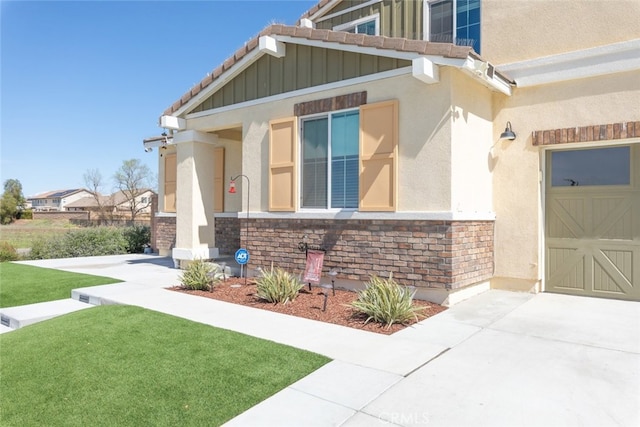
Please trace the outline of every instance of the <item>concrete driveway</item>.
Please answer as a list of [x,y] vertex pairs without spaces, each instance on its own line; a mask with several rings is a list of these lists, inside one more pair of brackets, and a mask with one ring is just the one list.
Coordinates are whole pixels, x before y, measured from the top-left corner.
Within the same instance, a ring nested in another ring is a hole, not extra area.
[[640,303],[553,294],[529,294],[492,290],[462,302],[446,311],[391,336],[385,336],[172,292],[163,288],[177,283],[178,273],[167,259],[138,255],[129,257],[106,257],[28,262],[35,265],[120,278],[124,283],[82,289],[76,292],[89,295],[93,301],[136,305],[324,354],[335,360],[230,421],[229,426],[373,426],[377,425],[484,426],[640,426]]

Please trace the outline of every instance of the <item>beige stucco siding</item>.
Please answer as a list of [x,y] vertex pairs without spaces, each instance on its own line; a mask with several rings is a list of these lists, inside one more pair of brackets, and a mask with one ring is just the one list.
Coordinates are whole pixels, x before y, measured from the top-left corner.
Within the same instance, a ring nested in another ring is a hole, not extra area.
[[600,46],[640,38],[640,1],[630,0],[483,0],[481,14],[482,48],[482,57],[495,64],[503,64]]
[[214,182],[213,164],[214,150],[214,145],[192,142],[186,142],[181,144],[177,152],[177,169],[179,190],[176,195],[176,207],[179,214],[191,208],[191,216],[177,215],[177,234],[176,247],[183,248],[214,247],[214,210],[212,194],[209,194]]
[[[240,109],[233,109],[216,114],[188,119],[188,128],[208,131],[223,128],[230,123],[243,123],[242,168],[231,164],[227,164],[228,175],[245,174],[251,179],[251,211],[268,211],[268,120],[291,116],[294,104],[324,98],[362,91],[367,91],[369,103],[395,99],[399,99],[399,211],[451,211],[451,126],[452,118],[450,82],[449,72],[443,68],[440,83],[428,86],[408,75],[300,96],[278,101],[250,106]],[[238,197],[227,195],[225,199],[225,211],[242,211],[247,204],[243,199],[241,207]]]
[[490,149],[494,142],[493,131],[491,99],[491,91],[470,78],[459,71],[452,71],[452,105],[451,176],[452,210],[456,212],[464,212],[485,214],[493,211],[491,166],[488,160]]
[[496,266],[495,274],[499,278],[523,279],[523,284],[533,285],[542,278],[543,217],[541,208],[543,196],[539,175],[541,169],[541,149],[532,145],[531,131],[639,120],[640,114],[640,80],[634,72],[516,90],[511,98],[495,95],[494,106],[498,112],[495,119],[494,138],[498,137],[507,121],[511,122],[518,139],[511,142],[505,141],[498,143],[492,151],[494,194],[494,205],[497,217],[495,234]]

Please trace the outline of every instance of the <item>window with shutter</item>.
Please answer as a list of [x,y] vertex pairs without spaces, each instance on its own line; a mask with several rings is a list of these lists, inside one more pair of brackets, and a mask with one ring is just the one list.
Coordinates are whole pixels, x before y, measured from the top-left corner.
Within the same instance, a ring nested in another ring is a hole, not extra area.
[[338,209],[356,209],[358,205],[358,144],[359,110],[348,110],[335,112],[317,117],[303,119],[301,124],[302,136],[302,169],[301,182],[302,192],[301,196],[303,208]]
[[398,100],[393,100],[372,104],[367,104],[360,107],[360,200],[359,211],[395,211],[397,207],[397,175],[398,119]]
[[297,207],[296,201],[297,195],[297,119],[294,117],[270,121],[269,162],[269,211],[295,211]]

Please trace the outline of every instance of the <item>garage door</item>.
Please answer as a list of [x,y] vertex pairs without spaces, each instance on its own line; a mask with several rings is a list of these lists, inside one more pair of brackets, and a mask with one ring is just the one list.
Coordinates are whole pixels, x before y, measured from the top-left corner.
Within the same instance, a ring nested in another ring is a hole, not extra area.
[[546,260],[545,289],[550,292],[631,300],[640,300],[640,144],[614,147],[550,151],[546,153],[547,170],[545,215],[546,241]]

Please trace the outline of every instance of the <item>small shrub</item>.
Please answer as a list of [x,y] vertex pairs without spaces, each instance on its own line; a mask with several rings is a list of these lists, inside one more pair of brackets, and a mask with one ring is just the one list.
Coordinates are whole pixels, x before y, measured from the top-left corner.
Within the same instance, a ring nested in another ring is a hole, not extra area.
[[127,253],[143,253],[145,246],[149,244],[151,239],[150,231],[150,227],[146,226],[131,226],[123,229],[123,235],[127,243]]
[[33,213],[32,209],[27,209],[19,212],[17,218],[18,219],[32,220],[33,218]]
[[224,275],[220,267],[216,264],[199,259],[198,259],[189,263],[189,264],[180,278],[182,285],[186,288],[192,290],[206,290],[211,291],[215,285],[223,279]]
[[285,304],[290,301],[294,301],[300,289],[304,286],[301,282],[299,278],[278,267],[274,268],[272,265],[270,270],[262,270],[261,274],[256,281],[257,295],[259,298],[272,303],[281,303]]
[[15,261],[20,258],[15,248],[10,244],[6,242],[2,242],[0,245],[0,262]]
[[399,285],[390,275],[389,279],[383,279],[373,275],[365,285],[365,289],[358,292],[358,296],[357,300],[351,303],[350,306],[358,312],[368,316],[365,323],[372,321],[384,324],[387,328],[396,323],[406,323],[412,320],[418,320],[419,313],[425,308],[421,307],[413,306],[413,298],[416,292]]
[[31,259],[44,259],[78,257],[124,254],[127,253],[127,242],[123,235],[122,230],[114,227],[97,227],[86,229],[69,231],[64,234],[34,241],[32,245],[30,256]]

